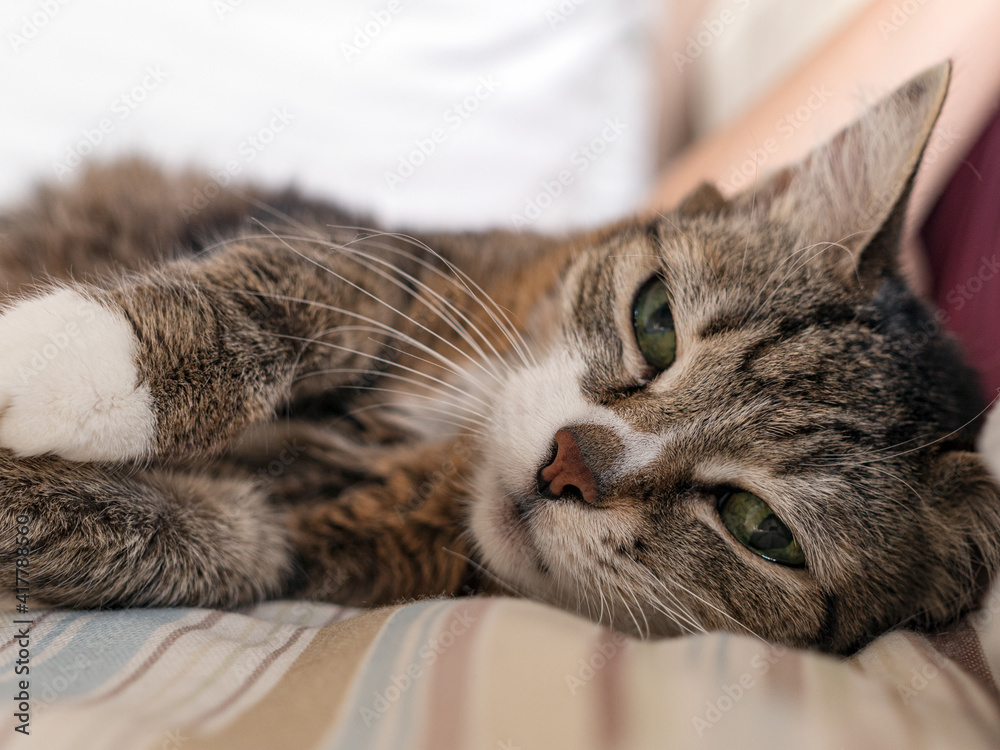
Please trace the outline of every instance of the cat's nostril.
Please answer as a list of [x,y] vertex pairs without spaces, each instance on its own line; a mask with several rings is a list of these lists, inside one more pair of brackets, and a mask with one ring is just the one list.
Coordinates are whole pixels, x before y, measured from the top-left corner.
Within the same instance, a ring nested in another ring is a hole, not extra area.
[[584,458],[574,435],[567,430],[558,430],[555,435],[555,446],[554,455],[549,464],[538,471],[537,482],[540,495],[550,498],[565,497],[569,496],[593,504],[597,499],[597,483]]
[[543,478],[542,473],[543,468],[539,470],[536,476],[536,483],[538,494],[549,499],[554,499],[556,496],[551,492],[550,483]]

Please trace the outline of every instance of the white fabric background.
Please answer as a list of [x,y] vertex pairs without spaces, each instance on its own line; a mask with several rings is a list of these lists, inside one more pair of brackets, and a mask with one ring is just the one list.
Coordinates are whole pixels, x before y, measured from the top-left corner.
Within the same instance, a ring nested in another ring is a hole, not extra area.
[[[125,153],[141,153],[168,165],[198,165],[279,186],[294,183],[308,192],[374,213],[379,220],[402,226],[510,227],[513,214],[520,214],[563,171],[572,178],[531,224],[541,229],[596,224],[625,214],[646,200],[655,168],[652,35],[662,3],[657,0],[506,0],[497,4],[462,0],[354,0],[350,2],[234,0],[172,0],[163,4],[133,0],[5,0],[0,18],[0,205],[9,205],[39,179],[52,179],[95,139],[91,157],[103,160]],[[385,176],[439,128],[440,142],[407,179],[390,186]],[[625,127],[593,162],[577,150],[600,137],[609,117]],[[256,136],[270,141],[257,148],[247,140]],[[287,112],[287,124],[275,118],[274,111]]]

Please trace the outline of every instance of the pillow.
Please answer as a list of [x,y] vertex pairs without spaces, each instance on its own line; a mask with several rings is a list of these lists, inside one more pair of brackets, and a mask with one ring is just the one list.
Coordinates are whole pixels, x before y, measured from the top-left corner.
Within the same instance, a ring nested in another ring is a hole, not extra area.
[[1000,730],[1000,586],[983,609],[950,632],[930,638],[902,631],[885,635],[850,660],[768,645],[752,637],[718,633],[652,642],[631,640],[567,613],[534,602],[502,598],[436,600],[365,612],[302,602],[272,602],[239,614],[197,609],[35,613],[27,647],[30,676],[12,674],[22,648],[13,637],[2,644],[0,693],[16,698],[0,736],[8,739],[19,725],[16,679],[27,679],[28,729],[37,747],[68,748],[350,748],[391,747],[483,749],[693,747],[719,748],[926,747],[996,748]]

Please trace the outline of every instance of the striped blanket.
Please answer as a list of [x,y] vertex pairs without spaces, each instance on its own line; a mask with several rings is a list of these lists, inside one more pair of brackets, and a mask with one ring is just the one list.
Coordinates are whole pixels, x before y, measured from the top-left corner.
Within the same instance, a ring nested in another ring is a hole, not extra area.
[[617,748],[974,748],[1000,748],[1000,586],[983,609],[949,633],[928,638],[902,631],[885,636],[849,661],[767,645],[750,637],[716,634],[653,642],[630,640],[570,615],[533,602],[502,598],[429,601],[369,612],[298,602],[273,602],[239,613],[192,609],[6,614],[0,633],[0,698],[7,703],[0,722],[0,748],[197,750],[223,748],[398,748],[507,750]]

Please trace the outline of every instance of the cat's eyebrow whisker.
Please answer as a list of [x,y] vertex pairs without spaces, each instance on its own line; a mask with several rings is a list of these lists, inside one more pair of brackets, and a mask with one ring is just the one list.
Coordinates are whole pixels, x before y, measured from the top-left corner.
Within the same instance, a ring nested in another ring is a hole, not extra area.
[[[329,274],[372,299],[429,334],[447,346],[466,356],[469,356],[453,343],[379,297],[343,276],[327,266],[306,255],[293,247],[289,242],[276,234],[272,233],[274,238],[283,244],[292,252],[304,260]],[[489,370],[481,363],[477,363],[481,370],[499,383],[503,384],[497,374]]]
[[823,250],[819,250],[800,264],[790,269],[785,269],[785,274],[768,296],[766,300],[761,301],[761,298],[775,274],[782,270],[783,266],[800,255],[816,247],[818,243],[804,246],[793,251],[783,258],[776,264],[767,277],[759,286],[758,290],[751,303],[754,307],[752,311],[748,311],[743,320],[744,325],[757,320],[760,313],[766,305],[789,279],[796,269],[809,262],[813,257],[817,257]]
[[[948,438],[964,429],[992,407],[992,402],[979,414],[954,431],[907,450],[885,455],[866,458],[855,457],[848,453],[836,454],[823,454],[816,457],[821,458],[845,459],[847,460],[827,461],[806,464],[822,468],[838,467],[857,468],[865,467],[874,468],[874,464],[891,460],[927,448]],[[878,450],[888,450],[895,446],[888,448]],[[908,441],[904,441],[901,445]]]
[[[869,468],[894,480],[904,485],[926,506],[926,501],[922,494],[915,489],[911,484],[895,474],[883,468],[877,468],[873,466],[869,466]],[[885,496],[885,499],[894,501],[894,504],[908,511],[919,523],[920,517],[916,510],[908,505],[900,499]]]
[[[823,253],[828,246],[836,243],[818,242],[794,251],[777,264],[764,282],[760,285],[760,289],[753,301],[756,306],[752,313],[745,317],[744,322],[748,323],[758,319],[758,315],[790,279],[795,272]],[[786,263],[800,255],[805,253],[817,247],[817,251],[786,270],[784,275],[773,288],[767,298],[757,304],[772,278],[782,267]]]
[[[765,301],[759,305],[752,315],[747,316],[746,321],[754,320],[759,313],[797,270],[801,268],[831,247],[836,247],[841,249],[854,259],[854,253],[843,243],[856,236],[869,230],[858,230],[847,235],[836,241],[821,241],[800,248],[785,256],[772,270],[761,286],[760,290],[755,298],[754,303],[759,299],[767,285],[781,267],[801,254],[811,249],[819,247],[818,251],[786,271],[786,273]],[[856,260],[854,266],[855,275],[858,275]]]
[[[521,335],[511,321],[505,310],[466,273],[425,243],[414,237],[402,233],[388,232],[375,232],[363,227],[340,225],[335,225],[331,228],[349,229],[371,233],[375,235],[399,239],[421,249],[437,258],[443,263],[461,280],[461,284],[472,299],[479,303],[482,308],[504,334],[526,366],[537,364],[529,348]],[[503,319],[506,325],[501,322],[485,303],[484,299],[492,305]],[[479,293],[474,293],[470,285]]]

